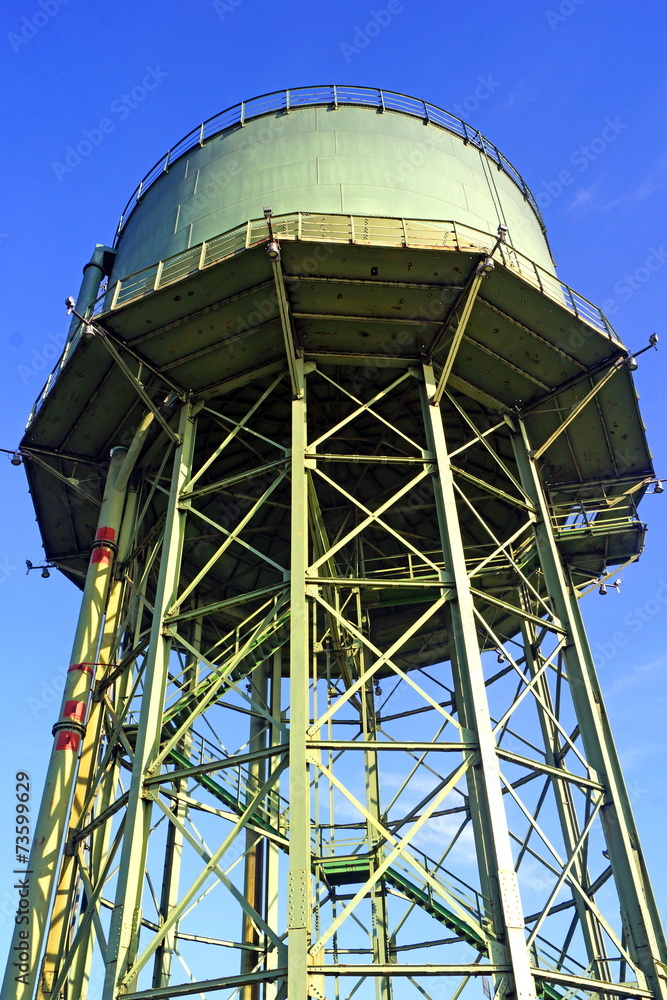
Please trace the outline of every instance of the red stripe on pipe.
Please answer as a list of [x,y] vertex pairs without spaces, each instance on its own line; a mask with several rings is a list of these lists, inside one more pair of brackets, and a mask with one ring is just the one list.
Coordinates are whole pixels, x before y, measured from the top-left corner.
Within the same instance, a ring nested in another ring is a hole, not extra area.
[[91,564],[101,564],[105,566],[110,565],[111,559],[111,550],[104,547],[99,547],[94,549],[91,555]]
[[63,711],[63,717],[71,719],[82,723],[85,716],[86,706],[86,701],[70,700],[65,703]]
[[58,732],[55,746],[55,750],[70,750],[76,752],[78,751],[81,739],[80,734],[71,731],[62,730]]
[[103,526],[98,529],[95,537],[96,541],[107,541],[114,542],[116,537],[116,529],[107,526]]
[[93,665],[86,663],[76,663],[78,664],[73,664],[68,668],[68,672],[73,671],[80,671],[88,673],[92,676],[94,674]]

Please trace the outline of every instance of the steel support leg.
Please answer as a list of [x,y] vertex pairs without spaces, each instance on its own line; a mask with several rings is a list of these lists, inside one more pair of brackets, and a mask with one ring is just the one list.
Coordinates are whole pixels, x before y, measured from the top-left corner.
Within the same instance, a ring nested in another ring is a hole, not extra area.
[[[162,920],[167,920],[171,908],[177,903],[183,850],[183,834],[173,823],[168,828],[165,849],[165,859],[160,904],[160,913]],[[177,923],[157,948],[155,954],[153,973],[153,988],[169,986],[178,928]],[[187,691],[195,688],[198,676],[198,660],[194,654],[190,654],[184,680],[184,689]],[[194,648],[199,649],[201,645],[202,626],[200,621],[195,621],[192,627],[192,640]],[[171,809],[181,820],[187,816],[188,808],[183,802],[175,800]],[[180,748],[189,757],[193,734],[189,732],[184,735]],[[187,782],[180,780],[174,783],[174,791],[179,794],[187,790]]]
[[288,885],[288,997],[292,1000],[307,1000],[309,994],[308,955],[311,933],[311,873],[310,806],[306,736],[309,723],[309,620],[305,579],[308,561],[308,489],[305,453],[307,441],[306,406],[303,363],[299,358],[296,364],[300,395],[292,401],[292,495],[291,534],[291,624],[290,628],[289,759],[290,837]]
[[[605,945],[600,926],[577,892],[573,892],[573,903],[578,915],[590,965],[594,976],[599,979],[611,979],[611,971],[608,963],[604,961]],[[554,722],[555,712],[547,679],[542,675],[536,682],[535,689],[538,696],[535,705],[540,722],[546,753],[545,762],[553,767],[562,767],[560,735]],[[552,785],[568,860],[575,854],[581,831],[571,789],[565,781],[554,781]],[[538,672],[539,665],[534,652],[537,647],[537,633],[532,623],[524,623],[522,630],[527,670],[532,677]],[[591,882],[584,858],[578,853],[571,869],[579,884],[585,888],[589,887]]]
[[[265,912],[267,925],[277,932],[279,919],[279,862],[280,848],[272,841],[267,841],[265,860]],[[267,664],[266,669],[270,671],[270,712],[274,720],[281,720],[282,650],[277,649],[274,654],[271,666]],[[267,806],[272,825],[278,830],[281,824],[279,790],[277,783],[267,798]],[[267,981],[265,985],[265,1000],[275,1000],[284,993],[284,982],[280,983]],[[267,953],[266,962],[267,969],[274,969],[285,964],[277,949],[273,949]],[[274,722],[270,728],[270,746],[281,744],[282,735],[278,726]]]
[[667,1000],[667,979],[659,963],[667,963],[667,949],[622,774],[605,709],[576,596],[567,578],[553,534],[548,504],[534,459],[530,459],[530,446],[525,425],[521,421],[512,439],[522,486],[539,511],[535,523],[535,543],[550,599],[555,613],[567,630],[568,638],[564,653],[571,693],[588,762],[605,788],[605,802],[601,811],[602,826],[620,900],[624,927],[630,952],[646,979],[647,988],[657,997]]
[[492,961],[510,967],[510,984],[505,984],[497,977],[496,992],[503,994],[507,985],[519,1000],[534,1000],[536,992],[525,942],[524,922],[503,799],[499,764],[492,729],[463,544],[459,523],[452,472],[447,450],[440,407],[433,404],[436,386],[432,367],[423,365],[423,410],[429,448],[435,457],[433,484],[445,565],[443,584],[454,589],[454,595],[448,604],[454,654],[452,659],[460,721],[478,747],[478,762],[468,769],[468,785],[477,852],[483,891],[492,902],[490,915],[494,942],[490,949]]
[[[264,867],[265,839],[253,831],[246,829],[246,851],[244,881],[244,896],[258,913],[264,918]],[[255,711],[250,718],[249,751],[256,751],[267,748],[267,721]],[[246,807],[267,779],[266,760],[255,759],[248,766],[249,775],[246,802]],[[251,677],[252,700],[265,707],[267,706],[268,678],[265,664],[255,668]],[[244,913],[241,940],[246,944],[260,946],[260,934],[255,924],[248,915]],[[241,961],[241,974],[250,974],[254,971],[258,958],[258,951],[243,951]],[[243,987],[241,993],[242,1000],[260,1000],[261,983],[256,982]]]

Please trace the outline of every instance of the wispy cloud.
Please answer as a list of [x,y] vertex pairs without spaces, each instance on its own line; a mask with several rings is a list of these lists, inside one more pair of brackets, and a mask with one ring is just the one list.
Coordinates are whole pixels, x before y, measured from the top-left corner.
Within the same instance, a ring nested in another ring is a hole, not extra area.
[[658,669],[667,666],[667,657],[661,656],[650,662],[636,667],[633,671],[618,678],[607,688],[605,688],[605,697],[610,698],[639,684],[646,685],[648,676]]
[[647,199],[656,191],[662,188],[667,182],[667,155],[658,161],[655,165],[643,178],[640,182],[607,203],[599,205],[601,211],[610,211],[620,207],[632,206],[640,203]]
[[500,104],[497,110],[502,113],[509,112],[535,102],[540,99],[540,93],[533,80],[527,79],[521,79],[516,84],[505,96],[505,98]]
[[590,205],[594,197],[595,189],[595,185],[592,185],[587,188],[582,188],[577,191],[575,198],[567,207],[568,212]]

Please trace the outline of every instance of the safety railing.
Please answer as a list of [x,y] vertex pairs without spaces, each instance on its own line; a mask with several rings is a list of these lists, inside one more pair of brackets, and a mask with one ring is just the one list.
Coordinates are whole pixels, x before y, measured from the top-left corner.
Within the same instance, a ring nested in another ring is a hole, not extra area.
[[148,172],[132,194],[119,220],[116,237],[117,241],[134,209],[157,179],[185,154],[228,129],[243,126],[251,120],[278,112],[289,113],[297,108],[350,106],[374,108],[382,112],[394,112],[417,118],[427,124],[442,128],[478,149],[513,181],[531,207],[545,232],[545,225],[534,197],[520,174],[504,155],[477,130],[456,116],[436,106],[419,99],[390,91],[346,85],[323,85],[313,87],[278,91],[256,97],[224,110],[197,126],[161,157]]
[[[487,253],[497,240],[495,236],[453,221],[425,220],[303,213],[275,216],[272,221],[274,233],[281,241],[379,246],[416,249],[431,249],[478,253]],[[117,281],[99,297],[93,310],[95,314],[114,310],[267,241],[269,232],[264,218],[251,220],[229,231],[156,263]],[[551,273],[515,249],[501,244],[498,250],[501,263],[532,286],[621,347],[613,329],[602,311]],[[72,354],[83,333],[82,329],[67,343],[62,356],[56,364],[34,405],[28,420],[29,425]],[[319,262],[312,258],[313,270]],[[573,328],[573,335],[580,332]]]
[[[221,791],[226,793],[225,800],[230,807],[240,815],[246,806],[248,801],[257,790],[257,782],[246,765],[223,766],[231,755],[222,747],[218,746],[201,733],[191,730],[190,735],[191,746],[187,752],[178,747],[169,761],[177,767],[182,766],[194,767],[219,763],[223,765],[218,769],[207,772],[209,791]],[[257,807],[257,817],[265,823],[274,824],[276,832],[283,833],[287,827],[289,810],[289,800],[274,790],[268,791],[263,804]]]
[[552,523],[556,537],[561,540],[600,535],[606,536],[613,533],[631,530],[642,530],[646,527],[639,518],[635,502],[630,495],[610,499],[602,496],[594,500],[583,500],[579,499],[551,506]]
[[[454,221],[424,220],[302,213],[293,213],[272,219],[274,234],[282,240],[445,250],[484,253],[495,244],[495,236]],[[116,282],[107,297],[107,307],[112,310],[186,276],[268,240],[266,219],[254,219],[230,231],[157,263]],[[502,263],[580,319],[616,340],[613,329],[600,309],[521,252],[501,244],[499,254]]]
[[403,874],[430,897],[433,897],[433,889],[429,876],[445,889],[456,902],[481,921],[489,905],[489,900],[478,890],[426,854],[413,843],[410,847],[410,852],[421,866],[426,874],[426,878],[418,872],[412,865],[408,866],[399,857],[392,864],[392,868]]

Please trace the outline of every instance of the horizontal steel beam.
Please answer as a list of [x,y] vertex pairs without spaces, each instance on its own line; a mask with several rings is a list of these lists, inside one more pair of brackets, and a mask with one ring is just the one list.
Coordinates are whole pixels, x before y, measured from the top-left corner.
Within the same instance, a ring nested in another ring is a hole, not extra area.
[[168,784],[183,778],[211,773],[228,768],[239,767],[252,761],[265,759],[286,753],[289,748],[287,744],[281,744],[259,750],[194,766],[161,773],[147,779],[144,783],[146,787],[155,785]]
[[136,992],[123,993],[124,1000],[170,1000],[170,998],[228,989],[234,989],[255,983],[268,982],[285,977],[287,973],[287,968],[278,968],[272,970],[188,983],[174,986],[163,987]]

